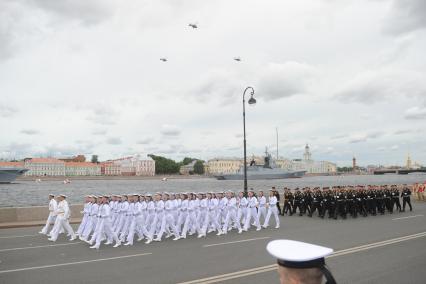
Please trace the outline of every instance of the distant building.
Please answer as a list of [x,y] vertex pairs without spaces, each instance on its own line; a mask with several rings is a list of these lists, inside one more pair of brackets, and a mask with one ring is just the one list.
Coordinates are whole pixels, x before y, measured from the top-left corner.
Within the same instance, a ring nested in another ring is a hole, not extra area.
[[134,155],[136,156],[131,156],[113,160],[108,161],[103,163],[103,171],[105,175],[113,175],[134,176],[155,176],[155,161],[149,157],[145,159],[141,159],[141,155]]
[[243,164],[243,160],[242,159],[234,158],[215,158],[217,159],[212,159],[207,162],[208,174],[212,175],[219,174],[234,174],[238,172]]
[[27,176],[65,176],[65,162],[54,158],[28,158],[24,160],[24,167],[30,170],[24,174]]
[[179,172],[182,175],[189,175],[194,173],[194,168],[195,164],[197,161],[198,160],[193,160],[192,162],[186,165],[181,166]]
[[99,164],[87,162],[66,162],[65,165],[65,175],[68,176],[97,176],[101,175],[101,167]]
[[[305,151],[303,155],[303,159],[296,159],[292,160],[283,158],[282,157],[276,160],[275,161],[276,166],[285,170],[292,171],[305,170],[311,174],[333,174],[337,172],[337,165],[331,162],[325,161],[316,161],[312,160],[312,156],[309,145],[305,145]],[[208,175],[225,174],[233,174],[237,173],[244,164],[243,159],[235,158],[215,158],[217,159],[212,159],[207,162]],[[247,160],[248,166],[253,161],[257,164],[263,164],[264,160],[263,157],[255,156]]]
[[326,161],[313,161],[312,156],[309,145],[307,144],[303,155],[303,159],[294,159],[292,160],[281,158],[275,161],[276,165],[281,168],[289,171],[293,171],[306,170],[308,174],[333,174],[337,172],[337,165],[334,163]]
[[114,162],[102,162],[101,164],[100,162],[101,170],[101,175],[110,176],[120,176],[121,174],[121,166],[113,163]]
[[352,160],[353,162],[353,166],[352,167],[353,171],[356,171],[357,170],[357,166],[356,159],[354,156]]
[[406,165],[407,170],[408,169],[412,169],[412,161],[410,156],[409,153],[407,158]]
[[84,162],[86,161],[86,157],[83,155],[78,155],[73,157],[67,158],[60,158],[59,160],[66,162]]
[[15,168],[23,168],[24,166],[24,162],[12,162],[4,161],[0,161],[0,167]]
[[312,155],[310,151],[310,148],[308,144],[306,144],[305,149],[305,151],[303,155],[303,159],[306,161],[311,161],[312,159]]

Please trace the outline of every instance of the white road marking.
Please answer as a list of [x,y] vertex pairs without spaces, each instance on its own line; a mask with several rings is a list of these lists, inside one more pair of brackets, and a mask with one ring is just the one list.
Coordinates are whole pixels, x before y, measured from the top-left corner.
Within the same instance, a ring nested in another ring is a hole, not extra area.
[[[185,282],[178,283],[181,284],[214,283],[221,282],[237,278],[241,278],[247,276],[271,271],[276,270],[277,265],[275,264],[269,265],[240,271],[219,275],[196,280]],[[389,245],[406,241],[423,237],[426,237],[426,232],[422,232],[420,233],[414,234],[392,239],[350,248],[341,250],[335,252],[331,255],[325,258],[331,258],[340,256],[359,252]]]
[[13,236],[6,236],[0,237],[0,239],[3,239],[16,238],[30,237],[37,236],[44,236],[40,234],[35,234],[33,235],[29,235]]
[[0,252],[13,251],[20,250],[33,249],[38,248],[51,247],[66,246],[78,244],[83,243],[80,241],[78,242],[67,243],[61,244],[55,244],[49,245],[35,246],[21,247],[17,248],[1,249],[0,248]]
[[405,217],[395,218],[391,220],[399,220],[412,218],[421,217],[425,215],[420,214],[418,215],[414,215]]
[[56,267],[67,266],[81,264],[97,262],[112,260],[128,258],[135,257],[143,256],[147,255],[151,255],[153,253],[140,253],[142,254],[138,254],[122,256],[107,258],[98,259],[82,261],[74,262],[64,263],[49,265],[31,267],[21,268],[17,269],[5,270],[0,271],[0,274],[25,271],[32,270],[46,269]]
[[272,238],[270,237],[260,237],[262,238],[258,238],[248,239],[242,240],[229,242],[219,243],[207,245],[203,245],[204,248],[209,247],[224,245],[238,243],[254,241],[258,240],[262,240]]

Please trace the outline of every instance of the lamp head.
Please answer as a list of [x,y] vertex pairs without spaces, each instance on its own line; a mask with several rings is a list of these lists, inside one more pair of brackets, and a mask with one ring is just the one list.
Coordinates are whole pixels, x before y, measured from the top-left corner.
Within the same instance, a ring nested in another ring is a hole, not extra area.
[[253,94],[252,92],[250,99],[248,100],[248,104],[251,105],[255,105],[256,104],[256,100],[253,96]]

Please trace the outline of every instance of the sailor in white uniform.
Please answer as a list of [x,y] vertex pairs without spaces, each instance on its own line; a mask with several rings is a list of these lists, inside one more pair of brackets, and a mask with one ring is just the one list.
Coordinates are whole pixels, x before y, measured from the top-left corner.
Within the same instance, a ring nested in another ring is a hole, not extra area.
[[274,215],[276,226],[275,228],[278,229],[280,226],[280,222],[278,214],[278,209],[276,205],[277,203],[277,199],[275,195],[274,197],[274,193],[273,190],[270,190],[269,192],[269,196],[267,205],[268,209],[267,215],[265,221],[263,225],[264,228],[267,228],[269,225],[269,221],[272,214]]
[[188,195],[187,193],[182,193],[181,195],[180,193],[179,217],[178,216],[177,229],[180,231],[177,233],[181,234],[185,223],[188,216],[188,208],[189,204]]
[[264,219],[265,221],[267,212],[266,207],[266,205],[267,201],[263,191],[259,191],[258,198],[258,204],[259,202],[258,211],[258,217],[260,222],[261,217],[263,217],[263,221]]
[[188,231],[189,231],[189,235],[193,235],[196,231],[197,227],[197,219],[196,212],[197,208],[196,197],[195,193],[189,193],[188,196],[188,204],[187,211],[188,211],[183,227],[181,235],[181,238],[185,239],[187,236]]
[[112,231],[111,220],[111,211],[110,207],[108,203],[109,199],[109,196],[101,196],[102,203],[99,207],[99,212],[97,216],[98,220],[97,229],[98,231],[95,233],[96,237],[95,243],[90,248],[100,249],[99,248],[104,235],[106,236],[107,240],[106,245],[112,244],[113,239],[116,243],[113,247],[117,247],[121,245],[121,241],[118,238],[116,233]]
[[247,215],[247,208],[248,202],[245,196],[243,191],[240,191],[238,194],[237,203],[238,209],[237,214],[237,218],[240,223],[244,225]]
[[333,253],[333,249],[302,242],[290,240],[274,240],[267,244],[266,250],[275,258],[277,259],[278,267],[278,272],[281,284],[289,283],[310,284],[322,284],[324,276],[326,280],[326,284],[336,284],[335,280],[325,263],[325,257]]
[[248,201],[247,208],[247,215],[245,220],[244,229],[242,230],[246,231],[249,229],[251,220],[252,218],[254,221],[255,225],[257,228],[256,230],[260,232],[261,228],[257,211],[258,201],[256,197],[254,196],[254,192],[255,191],[251,190],[248,192],[248,196],[247,203]]
[[60,195],[59,198],[60,201],[57,207],[56,213],[57,217],[57,219],[54,225],[59,227],[52,229],[52,233],[50,238],[48,239],[51,241],[56,241],[58,237],[60,230],[61,227],[65,229],[70,237],[71,235],[70,241],[76,240],[76,236],[72,228],[69,223],[69,219],[71,215],[70,209],[67,201],[66,200],[67,195]]
[[237,201],[234,195],[234,193],[230,191],[226,193],[226,198],[228,199],[227,206],[227,216],[226,216],[222,231],[223,234],[227,234],[228,230],[232,229],[232,227],[231,223],[232,221],[238,230],[238,233],[241,234],[242,230],[240,220],[237,219]]
[[87,224],[86,224],[84,229],[80,235],[79,234],[79,239],[83,241],[88,242],[89,240],[90,234],[95,230],[97,221],[98,221],[97,215],[98,213],[100,201],[97,196],[92,195],[90,199],[90,208],[88,216]]
[[90,211],[91,204],[90,200],[91,196],[89,195],[88,194],[85,198],[85,202],[84,204],[83,211],[79,212],[84,215],[83,216],[82,220],[76,232],[76,233],[79,237],[83,232],[85,227],[88,223]]
[[45,225],[39,233],[42,234],[47,235],[49,232],[50,225],[53,225],[55,222],[56,217],[55,213],[57,206],[57,200],[56,202],[55,197],[53,194],[49,194],[49,206],[48,204],[49,214]]
[[[150,225],[149,233],[147,237],[147,241],[144,243],[148,244],[151,243],[154,239],[154,234],[155,234],[157,230],[157,226],[160,226],[160,231],[163,226],[163,222],[164,222],[164,226],[165,228],[165,224],[164,203],[163,198],[161,194],[162,193],[157,193],[154,195],[155,211],[154,216]],[[157,241],[162,241],[158,237],[154,240]]]

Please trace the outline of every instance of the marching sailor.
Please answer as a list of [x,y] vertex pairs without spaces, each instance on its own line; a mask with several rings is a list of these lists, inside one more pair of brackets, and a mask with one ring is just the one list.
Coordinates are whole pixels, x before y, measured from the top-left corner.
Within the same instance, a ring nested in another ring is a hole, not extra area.
[[70,241],[76,240],[76,236],[72,228],[69,223],[69,219],[71,215],[71,214],[68,203],[66,200],[67,195],[59,195],[59,199],[60,201],[57,207],[56,213],[57,217],[56,219],[54,228],[52,230],[51,237],[48,239],[51,241],[56,241],[58,237],[61,228],[64,228],[70,236],[71,236]]
[[55,222],[56,217],[55,213],[57,206],[57,200],[56,202],[55,197],[53,194],[49,194],[48,199],[49,197],[49,204],[48,206],[49,210],[49,214],[45,225],[39,233],[44,235],[48,234],[50,225],[53,225]]
[[269,195],[268,204],[267,202],[268,211],[263,227],[266,228],[269,226],[269,221],[272,214],[274,214],[275,221],[276,223],[276,227],[274,228],[278,229],[280,226],[280,222],[278,214],[278,210],[276,205],[277,203],[277,199],[275,195],[274,194],[273,190],[270,190]]

